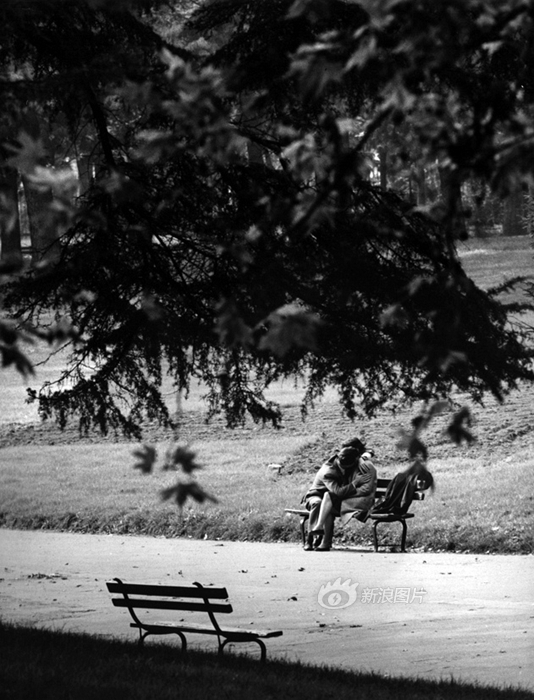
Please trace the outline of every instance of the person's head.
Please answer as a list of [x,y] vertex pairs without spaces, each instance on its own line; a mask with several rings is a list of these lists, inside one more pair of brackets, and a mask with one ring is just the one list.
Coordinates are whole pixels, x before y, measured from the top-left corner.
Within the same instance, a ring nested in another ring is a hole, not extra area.
[[355,466],[357,462],[359,455],[358,451],[352,447],[343,447],[340,451],[338,455],[338,464],[342,470],[349,469]]
[[366,448],[362,441],[358,438],[352,438],[342,443],[342,448],[350,448],[356,451],[358,457],[362,455],[366,450]]

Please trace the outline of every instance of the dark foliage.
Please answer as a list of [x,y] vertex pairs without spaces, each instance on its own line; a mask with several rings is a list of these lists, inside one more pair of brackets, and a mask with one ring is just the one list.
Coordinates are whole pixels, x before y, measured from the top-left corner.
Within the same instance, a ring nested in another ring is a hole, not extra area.
[[[197,377],[207,384],[212,412],[224,411],[232,427],[245,420],[281,422],[280,409],[263,398],[263,388],[279,377],[305,374],[309,404],[329,385],[337,386],[346,415],[369,414],[387,402],[439,399],[455,389],[481,399],[486,390],[501,398],[522,379],[533,379],[529,343],[508,325],[508,311],[495,295],[482,291],[463,273],[455,243],[466,236],[466,213],[461,200],[462,184],[474,176],[502,193],[518,188],[528,173],[532,147],[531,62],[534,3],[394,1],[380,3],[307,0],[262,3],[231,0],[204,3],[190,18],[173,46],[158,36],[147,3],[29,1],[5,4],[0,12],[2,93],[12,107],[3,129],[16,154],[5,162],[29,177],[37,189],[54,191],[47,222],[59,234],[57,251],[6,287],[5,305],[16,318],[37,324],[44,314],[68,315],[77,333],[71,363],[59,385],[44,387],[38,396],[41,414],[65,422],[78,415],[82,432],[96,426],[137,435],[145,418],[173,425],[159,388],[166,371],[182,391]],[[387,189],[373,176],[372,149],[396,129],[404,135],[395,160],[406,168],[413,153],[425,163],[440,162],[444,196],[423,208]],[[83,154],[92,163],[87,187],[63,197],[60,163]],[[21,136],[30,102],[38,129]],[[460,416],[451,434],[456,439],[462,432],[466,416]]]

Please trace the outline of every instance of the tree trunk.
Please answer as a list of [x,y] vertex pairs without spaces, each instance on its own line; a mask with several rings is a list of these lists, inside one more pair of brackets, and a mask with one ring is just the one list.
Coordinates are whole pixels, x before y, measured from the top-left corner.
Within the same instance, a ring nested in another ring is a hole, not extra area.
[[439,168],[439,178],[441,193],[441,199],[445,207],[445,219],[447,226],[453,234],[454,238],[462,240],[467,237],[467,229],[464,212],[461,188],[460,184],[455,174],[443,168]]
[[82,196],[89,190],[93,180],[93,169],[92,160],[89,155],[83,154],[85,155],[78,155],[76,160],[78,173],[79,185],[79,195]]
[[387,148],[381,145],[378,150],[379,160],[380,189],[386,190],[388,186],[388,163],[387,154],[388,156]]
[[34,188],[27,178],[23,177],[24,192],[26,200],[32,249],[32,263],[57,261],[60,253],[60,245],[57,232],[49,215],[49,207],[52,201],[52,194],[48,192],[41,192]]
[[250,140],[249,140],[247,144],[247,150],[249,162],[254,163],[264,164],[263,153],[263,149],[256,143]]
[[21,232],[20,219],[18,205],[18,174],[15,169],[8,167],[0,168],[0,232],[1,258],[4,262],[8,260],[13,263],[20,263],[22,259]]
[[523,210],[524,204],[522,191],[518,191],[510,193],[504,202],[503,225],[503,236],[516,236],[525,235],[527,232],[522,219],[523,215]]
[[415,177],[417,185],[417,203],[419,206],[423,206],[427,204],[429,199],[428,195],[428,191],[426,173],[425,168],[421,165],[417,165],[415,171]]

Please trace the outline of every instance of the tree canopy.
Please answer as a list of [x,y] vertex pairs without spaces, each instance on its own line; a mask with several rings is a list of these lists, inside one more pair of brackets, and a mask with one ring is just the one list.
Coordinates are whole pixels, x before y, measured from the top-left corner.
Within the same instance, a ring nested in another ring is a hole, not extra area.
[[[502,289],[482,290],[464,273],[456,244],[468,236],[476,211],[464,204],[468,186],[478,193],[473,205],[482,207],[487,196],[504,198],[531,185],[533,143],[533,1],[431,0],[271,0],[208,0],[199,3],[102,0],[25,0],[0,7],[0,87],[3,102],[1,202],[4,310],[30,333],[67,317],[73,355],[63,377],[37,394],[41,415],[65,422],[76,416],[82,430],[112,428],[137,436],[144,418],[173,424],[160,392],[163,374],[170,373],[178,390],[186,390],[194,378],[207,384],[212,412],[223,411],[232,426],[246,418],[280,424],[280,408],[265,399],[263,389],[279,377],[305,376],[308,404],[330,385],[337,386],[346,415],[368,414],[390,402],[440,399],[457,390],[480,400],[488,391],[500,399],[523,380],[533,379],[531,342],[509,316],[528,307],[503,302]],[[39,196],[40,225],[32,243],[32,264],[23,264],[20,246],[5,254],[20,209],[14,175],[24,185],[29,215],[33,196]],[[2,321],[0,341],[4,362],[22,362],[16,328]],[[424,177],[433,171],[440,190],[430,193]],[[64,337],[64,326],[52,326],[47,335]]]

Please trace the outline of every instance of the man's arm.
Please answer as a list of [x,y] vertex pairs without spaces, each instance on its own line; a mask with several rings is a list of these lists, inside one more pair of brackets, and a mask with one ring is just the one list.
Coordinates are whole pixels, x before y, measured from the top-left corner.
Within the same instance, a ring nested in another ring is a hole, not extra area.
[[323,482],[329,492],[341,499],[349,498],[355,495],[357,487],[353,481],[348,484],[343,484],[342,481],[343,477],[335,468],[331,467],[324,471],[323,478]]
[[360,471],[352,482],[356,489],[356,495],[361,497],[372,495],[376,490],[377,473],[374,466],[370,460],[360,460]]

